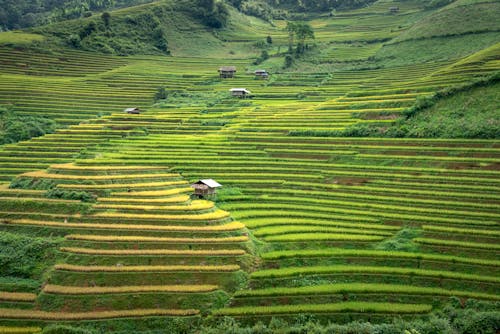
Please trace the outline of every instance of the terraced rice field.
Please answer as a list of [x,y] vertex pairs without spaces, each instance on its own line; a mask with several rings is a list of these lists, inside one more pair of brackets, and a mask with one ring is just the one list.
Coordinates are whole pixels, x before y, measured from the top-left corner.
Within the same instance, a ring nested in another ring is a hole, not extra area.
[[[362,122],[388,124],[419,98],[443,88],[500,71],[500,43],[469,58],[376,69],[276,74],[266,83],[242,73],[232,80],[218,80],[216,71],[221,59],[174,57],[112,57],[69,51],[47,55],[37,55],[1,48],[0,103],[13,103],[21,114],[45,114],[68,126],[56,133],[0,148],[0,218],[2,231],[63,238],[56,263],[42,286],[25,290],[0,283],[0,317],[7,326],[20,319],[69,321],[163,316],[230,315],[241,319],[266,320],[274,315],[319,314],[341,321],[397,316],[427,314],[451,296],[498,302],[500,282],[499,242],[500,200],[500,142],[493,140],[351,138],[323,137],[322,133]],[[391,38],[399,21],[383,24],[388,1],[381,1],[369,9],[354,11],[334,23],[344,28],[332,36],[326,18],[313,22],[319,41],[333,43],[321,57],[334,57],[337,62],[357,60],[370,56],[382,45],[366,43],[382,37]],[[224,93],[231,87],[247,87],[256,97],[244,102],[224,98],[210,106],[176,105],[152,106],[152,96],[159,85],[172,90]],[[85,191],[98,197],[95,203],[45,198],[45,190],[35,189],[42,181],[64,191]],[[193,199],[190,182],[210,177],[225,185],[214,201]],[[7,187],[12,178],[29,183],[34,189],[14,189]],[[125,115],[120,110],[130,105],[148,108],[139,115]],[[6,333],[35,333],[38,327],[15,328],[5,327]],[[420,7],[401,1],[401,11],[418,12]],[[240,68],[248,67],[250,59],[231,61]],[[356,40],[359,44],[344,44],[347,38]]]

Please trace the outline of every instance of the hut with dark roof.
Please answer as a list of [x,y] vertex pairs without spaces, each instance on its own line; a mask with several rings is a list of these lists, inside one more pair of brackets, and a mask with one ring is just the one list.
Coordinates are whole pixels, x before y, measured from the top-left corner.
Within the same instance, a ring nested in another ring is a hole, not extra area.
[[236,71],[236,67],[234,66],[221,66],[218,71],[219,73],[220,78],[234,78],[235,76]]

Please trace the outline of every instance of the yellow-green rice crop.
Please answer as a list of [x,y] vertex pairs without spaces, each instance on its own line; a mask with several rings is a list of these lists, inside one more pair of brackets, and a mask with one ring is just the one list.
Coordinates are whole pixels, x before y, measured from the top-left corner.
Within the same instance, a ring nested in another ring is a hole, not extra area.
[[401,275],[408,275],[423,276],[462,280],[479,281],[496,283],[500,283],[500,277],[479,275],[448,271],[420,269],[396,267],[372,266],[356,266],[337,265],[333,266],[322,266],[300,267],[291,267],[276,269],[271,269],[252,272],[251,277],[256,279],[265,278],[275,278],[288,277],[302,275],[318,275],[341,274],[378,274]]
[[244,255],[246,251],[239,249],[230,249],[226,250],[222,249],[212,250],[187,250],[165,249],[142,249],[136,250],[132,249],[120,250],[92,249],[86,248],[63,247],[59,250],[66,252],[83,254],[94,255],[128,255],[132,256],[149,255],[181,256],[233,256]]
[[230,222],[222,225],[202,226],[192,226],[172,225],[168,226],[158,225],[128,224],[121,224],[77,223],[51,222],[52,221],[40,221],[24,219],[17,220],[3,221],[4,225],[5,224],[31,225],[52,227],[71,228],[102,229],[133,230],[148,230],[171,231],[181,231],[204,232],[229,231],[242,229],[246,226],[239,222]]
[[299,287],[281,287],[250,290],[242,290],[235,293],[235,297],[258,297],[281,296],[310,295],[323,295],[349,293],[376,293],[399,294],[434,295],[447,296],[452,296],[494,300],[500,300],[500,296],[486,293],[456,290],[449,290],[441,288],[412,286],[410,285],[388,284],[368,283],[345,283],[343,284],[329,284]]
[[342,302],[344,303],[326,304],[307,304],[287,305],[265,306],[251,306],[235,307],[220,309],[213,312],[216,315],[256,315],[279,314],[312,313],[336,313],[343,312],[366,313],[389,313],[393,314],[414,313],[426,313],[432,311],[432,306],[424,304],[379,303],[375,302]]
[[49,173],[42,171],[36,171],[32,172],[28,172],[20,175],[21,177],[42,178],[55,179],[78,180],[110,180],[133,179],[156,178],[167,178],[180,177],[180,175],[176,173],[147,174],[136,174],[114,175],[83,175],[61,174],[55,174]]
[[0,292],[0,300],[7,301],[32,302],[37,298],[36,294],[31,293],[11,292]]
[[132,236],[116,236],[96,235],[92,235],[70,234],[65,237],[66,239],[71,240],[96,241],[99,242],[157,242],[180,243],[228,243],[245,242],[249,240],[248,236],[221,237],[217,238],[188,238],[158,237]]
[[43,320],[81,320],[104,319],[131,317],[165,316],[190,316],[198,314],[199,310],[189,309],[182,310],[176,309],[142,309],[120,310],[106,311],[84,312],[75,313],[63,312],[49,312],[36,310],[22,309],[16,309],[0,308],[0,318],[7,319],[20,319]]
[[132,293],[170,292],[175,293],[195,293],[215,291],[219,288],[217,285],[161,285],[153,286],[149,285],[129,286],[92,287],[64,286],[48,284],[43,287],[43,292],[55,294],[72,294],[76,295],[89,294],[109,294]]
[[84,266],[65,264],[57,264],[53,267],[57,270],[60,270],[82,272],[230,272],[240,270],[240,265],[212,265],[214,266],[206,265],[182,265],[148,266]]
[[95,217],[110,218],[135,219],[155,219],[168,220],[191,221],[208,221],[222,219],[229,217],[229,213],[219,209],[217,209],[213,212],[206,213],[200,214],[175,214],[171,215],[165,214],[129,214],[125,213],[105,212],[99,212],[94,214]]

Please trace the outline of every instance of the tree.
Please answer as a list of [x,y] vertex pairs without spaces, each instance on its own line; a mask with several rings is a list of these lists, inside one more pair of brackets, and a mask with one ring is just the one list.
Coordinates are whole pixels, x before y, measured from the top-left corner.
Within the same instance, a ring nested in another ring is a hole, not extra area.
[[289,36],[289,53],[293,52],[294,41],[295,37],[298,39],[296,50],[296,53],[299,54],[303,53],[305,49],[305,43],[308,38],[314,39],[314,32],[312,28],[308,23],[300,22],[287,22],[286,30]]
[[269,34],[266,38],[267,45],[268,44],[272,44],[273,42],[272,38]]
[[102,12],[101,18],[103,21],[106,28],[109,28],[110,24],[111,14],[108,12],[104,12],[103,14]]
[[298,54],[300,54],[304,52],[305,48],[305,43],[307,39],[313,39],[315,38],[313,29],[312,28],[308,23],[300,22],[295,25],[295,33],[297,37],[298,41],[296,50]]
[[296,27],[296,23],[288,21],[287,24],[286,28],[285,28],[288,33],[288,39],[289,45],[288,52],[291,53],[292,53],[293,50],[294,38]]
[[86,37],[90,36],[93,32],[97,30],[97,26],[95,22],[93,21],[91,21],[80,31],[79,36],[81,40],[82,40]]
[[284,68],[288,68],[292,65],[293,61],[293,60],[292,56],[288,54],[288,55],[285,56],[285,59]]

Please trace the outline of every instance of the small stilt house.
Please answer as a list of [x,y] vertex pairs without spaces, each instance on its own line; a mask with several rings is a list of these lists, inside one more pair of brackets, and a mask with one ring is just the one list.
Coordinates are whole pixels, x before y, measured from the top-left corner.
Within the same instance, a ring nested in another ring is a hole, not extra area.
[[220,78],[234,78],[235,76],[236,71],[236,67],[234,66],[221,66],[218,71],[219,73]]
[[124,112],[128,114],[140,114],[140,109],[136,107],[132,108],[128,108],[124,109]]
[[192,184],[191,187],[194,188],[194,194],[201,197],[216,194],[216,189],[220,187],[222,187],[222,185],[212,179],[202,179]]
[[245,98],[251,95],[251,92],[245,88],[234,88],[230,89],[230,92],[233,97]]
[[389,11],[391,12],[389,13],[398,13],[399,11],[399,7],[395,6],[391,7],[390,7]]
[[269,73],[264,69],[259,69],[254,72],[254,73],[256,77],[256,78],[267,79],[268,79],[269,75]]

